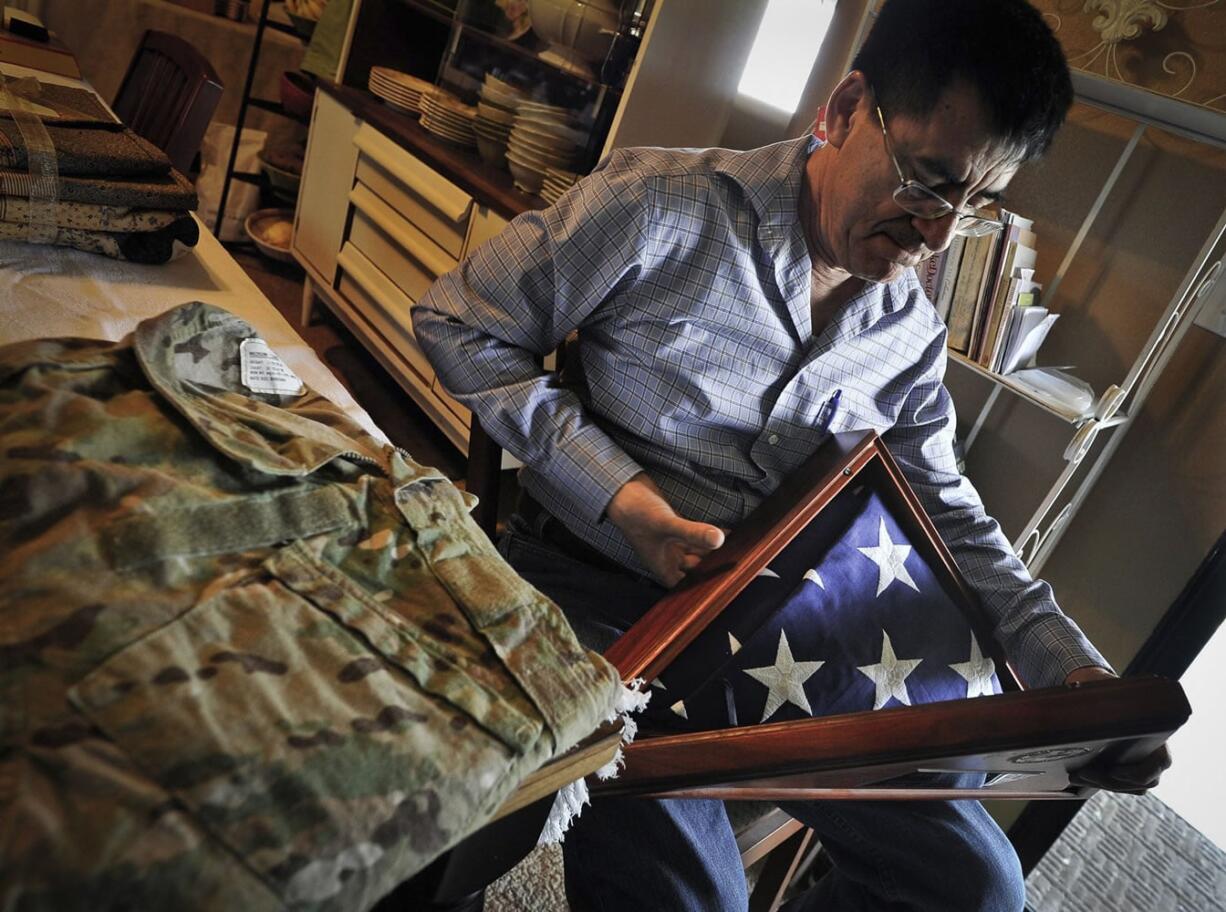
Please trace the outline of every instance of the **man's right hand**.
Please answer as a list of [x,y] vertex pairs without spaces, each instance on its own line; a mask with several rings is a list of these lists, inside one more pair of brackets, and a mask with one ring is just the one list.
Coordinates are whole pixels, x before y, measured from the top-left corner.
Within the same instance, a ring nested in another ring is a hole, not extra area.
[[676,513],[655,484],[644,472],[632,478],[620,488],[609,503],[606,514],[625,536],[654,577],[670,589],[709,552],[722,546],[725,536],[722,530],[710,524],[686,520]]

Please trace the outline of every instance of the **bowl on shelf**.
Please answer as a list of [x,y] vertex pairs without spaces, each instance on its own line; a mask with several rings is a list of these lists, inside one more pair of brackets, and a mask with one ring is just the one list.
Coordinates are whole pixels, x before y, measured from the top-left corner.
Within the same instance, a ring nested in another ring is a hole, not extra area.
[[615,0],[529,0],[532,27],[536,34],[550,44],[550,48],[539,56],[542,60],[574,75],[591,80],[595,79],[591,64],[603,61],[620,27],[620,4]]
[[263,254],[274,260],[290,263],[295,262],[290,247],[292,238],[294,213],[292,209],[271,208],[252,211],[245,220],[244,228],[248,236]]
[[544,178],[543,170],[522,163],[510,154],[507,154],[507,163],[510,171],[515,180],[515,185],[529,194],[538,194],[543,184]]
[[283,71],[280,80],[280,101],[286,113],[305,122],[310,119],[316,86],[312,77],[302,71]]
[[301,173],[295,173],[271,163],[261,153],[260,158],[261,169],[266,176],[272,193],[278,197],[292,203],[297,200],[301,179]]
[[507,141],[493,138],[478,130],[476,136],[476,142],[479,155],[486,162],[497,168],[506,168]]

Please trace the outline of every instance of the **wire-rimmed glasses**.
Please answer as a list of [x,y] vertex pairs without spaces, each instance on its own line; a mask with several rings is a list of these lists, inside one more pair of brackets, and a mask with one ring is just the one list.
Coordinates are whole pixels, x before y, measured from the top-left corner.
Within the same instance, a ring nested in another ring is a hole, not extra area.
[[956,209],[950,202],[925,184],[916,180],[906,178],[894,153],[880,105],[874,105],[881,127],[887,152],[899,178],[900,184],[893,192],[893,198],[896,204],[907,213],[928,220],[941,218],[952,213],[956,213],[955,234],[970,237],[984,236],[1001,229],[1003,225],[998,220],[969,211]]

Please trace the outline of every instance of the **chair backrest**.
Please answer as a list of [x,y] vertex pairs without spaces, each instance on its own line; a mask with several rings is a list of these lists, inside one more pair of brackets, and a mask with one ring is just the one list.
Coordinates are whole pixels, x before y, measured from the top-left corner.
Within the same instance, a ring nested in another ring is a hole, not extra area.
[[166,152],[175,167],[184,172],[189,170],[221,96],[223,85],[210,63],[192,45],[175,35],[154,30],[147,30],[133,57],[113,104],[114,111],[129,128]]

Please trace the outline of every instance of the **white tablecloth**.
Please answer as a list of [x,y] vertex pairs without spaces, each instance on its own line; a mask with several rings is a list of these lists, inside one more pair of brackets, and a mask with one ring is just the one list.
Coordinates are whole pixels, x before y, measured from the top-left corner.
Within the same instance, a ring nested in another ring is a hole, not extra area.
[[[31,339],[70,336],[117,341],[132,331],[139,322],[186,302],[201,301],[220,306],[250,323],[304,383],[321,393],[382,440],[387,438],[348,392],[202,223],[200,242],[190,253],[164,265],[141,265],[61,247],[0,241],[0,345]],[[9,78],[33,75],[45,81],[90,88],[84,83],[9,65],[0,68]]]
[[302,381],[332,401],[374,434],[385,439],[372,420],[223,247],[202,225],[200,242],[192,252],[166,265],[140,265],[64,248],[0,241],[0,344],[30,339],[69,336],[113,340],[120,340],[142,320],[192,300],[219,305],[250,323]]

